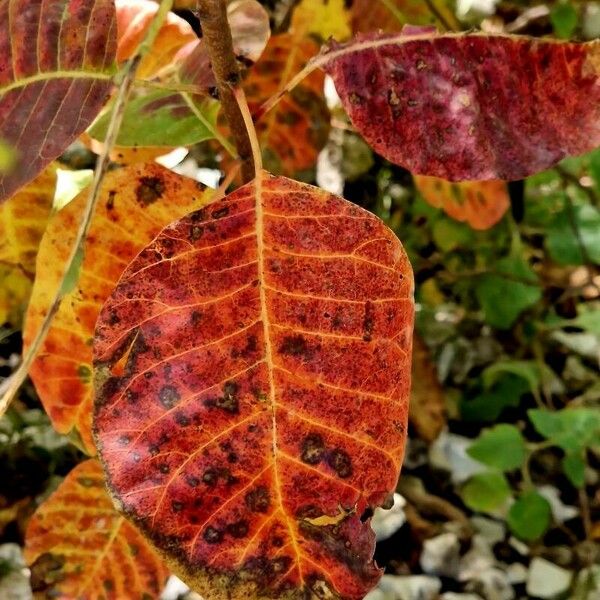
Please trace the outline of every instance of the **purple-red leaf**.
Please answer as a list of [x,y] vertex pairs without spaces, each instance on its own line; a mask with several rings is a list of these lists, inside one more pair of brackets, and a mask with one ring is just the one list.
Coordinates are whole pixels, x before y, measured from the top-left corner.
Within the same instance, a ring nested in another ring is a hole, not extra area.
[[0,201],[9,197],[19,188],[31,180],[65,149],[72,141],[88,127],[104,103],[111,86],[109,76],[116,50],[116,28],[114,0],[52,0],[0,0],[0,139],[17,153],[17,165],[8,173],[0,174]]
[[96,393],[95,431],[99,452],[109,477],[109,485],[126,513],[145,530],[173,567],[206,598],[362,598],[381,574],[372,560],[375,538],[369,524],[360,519],[366,509],[382,504],[396,485],[405,442],[413,316],[412,273],[400,241],[376,217],[340,198],[313,187],[263,173],[256,180],[223,199],[170,224],[129,266],[99,315],[94,346]]
[[324,67],[331,75],[353,124],[375,150],[389,160],[419,174],[432,175],[450,180],[477,179],[519,179],[549,167],[568,155],[584,153],[600,145],[600,84],[598,80],[600,46],[595,42],[583,44],[505,35],[416,33],[414,26],[408,35],[369,35],[357,37],[354,42],[328,49],[329,60]]

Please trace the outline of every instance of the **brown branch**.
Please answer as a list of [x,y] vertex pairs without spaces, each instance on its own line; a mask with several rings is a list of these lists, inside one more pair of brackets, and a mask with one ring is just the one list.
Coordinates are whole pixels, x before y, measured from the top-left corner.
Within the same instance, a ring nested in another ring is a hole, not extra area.
[[241,165],[241,172],[244,183],[252,180],[255,175],[255,170],[251,144],[241,111],[236,100],[234,90],[240,83],[240,74],[233,47],[231,32],[227,18],[225,0],[198,0],[198,10],[203,34],[203,38],[211,60],[211,66],[216,79],[219,96],[223,110],[231,131]]

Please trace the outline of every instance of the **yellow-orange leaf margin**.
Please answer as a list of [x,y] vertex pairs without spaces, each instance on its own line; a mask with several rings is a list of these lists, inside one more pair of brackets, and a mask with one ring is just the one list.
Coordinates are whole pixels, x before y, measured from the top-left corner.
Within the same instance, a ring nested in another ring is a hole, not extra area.
[[31,570],[33,591],[41,597],[56,598],[64,600],[94,600],[102,598],[106,600],[134,600],[158,598],[168,575],[168,570],[140,532],[116,511],[106,490],[102,469],[96,460],[91,459],[77,465],[68,475],[58,488],[37,510],[28,524],[25,539],[25,559]]
[[[193,180],[179,176],[157,164],[137,165],[112,170],[105,178],[96,211],[85,243],[85,256],[76,289],[65,297],[30,372],[37,391],[54,426],[61,434],[76,430],[87,453],[94,456],[95,449],[91,433],[92,403],[92,356],[91,345],[96,318],[105,299],[109,296],[121,273],[130,261],[165,225],[190,211],[201,207],[212,197],[212,191]],[[27,314],[24,335],[25,348],[29,345],[42,322],[59,282],[89,193],[87,189],[51,219],[41,243],[37,261],[37,273]]]

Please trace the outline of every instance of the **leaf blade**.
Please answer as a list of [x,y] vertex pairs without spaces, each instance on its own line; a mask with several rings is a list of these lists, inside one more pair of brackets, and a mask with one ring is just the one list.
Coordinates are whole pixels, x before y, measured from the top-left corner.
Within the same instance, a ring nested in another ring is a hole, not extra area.
[[[131,264],[99,318],[94,351],[97,389],[95,423],[100,452],[115,492],[126,510],[171,557],[169,563],[204,594],[226,585],[233,597],[253,596],[258,588],[267,597],[285,597],[285,585],[290,586],[290,598],[315,589],[328,590],[344,598],[361,598],[380,576],[372,561],[374,534],[359,518],[366,506],[380,505],[396,483],[406,426],[409,356],[413,313],[408,261],[397,240],[376,218],[341,199],[297,182],[261,174],[260,178],[223,199],[172,224]],[[175,553],[164,545],[166,537],[186,551]],[[159,490],[153,492],[145,483],[150,472]],[[385,422],[377,417],[382,402],[387,404]],[[167,241],[170,246],[168,262],[161,261]],[[360,423],[363,412],[373,423]],[[134,456],[134,462],[122,461],[124,455]]]
[[54,596],[77,598],[106,597],[110,599],[125,598],[158,597],[168,573],[165,566],[140,533],[117,513],[105,489],[103,473],[97,461],[89,460],[76,466],[56,490],[37,510],[28,524],[25,542],[25,558],[32,571],[32,578],[41,592]]
[[[42,3],[23,0],[5,0],[0,6],[0,74],[0,139],[13,148],[17,156],[15,168],[8,173],[0,173],[0,201],[7,198],[33,178],[63,151],[92,121],[102,106],[111,87],[110,77],[116,50],[115,15],[114,3],[110,0],[98,0],[83,4],[74,0],[62,0],[58,3]],[[44,97],[43,105],[37,104]]]
[[[333,78],[344,105],[354,125],[373,148],[387,159],[415,173],[457,180],[519,179],[553,165],[565,156],[589,151],[600,143],[597,75],[598,45],[557,42],[505,35],[416,33],[411,29],[408,35],[362,35],[347,44],[330,47],[323,60],[324,68]],[[583,135],[573,134],[573,122],[581,123]]]

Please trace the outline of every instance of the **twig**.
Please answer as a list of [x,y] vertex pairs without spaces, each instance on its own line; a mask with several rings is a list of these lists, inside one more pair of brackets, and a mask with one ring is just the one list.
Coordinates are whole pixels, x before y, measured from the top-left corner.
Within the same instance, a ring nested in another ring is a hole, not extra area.
[[231,32],[227,19],[226,6],[224,0],[198,0],[198,8],[204,41],[210,57],[211,65],[216,81],[223,112],[230,128],[241,164],[242,179],[247,182],[254,178],[255,171],[251,144],[241,111],[235,98],[234,90],[240,85],[240,74],[233,47]]
[[97,164],[92,185],[78,231],[68,259],[59,285],[49,309],[42,323],[24,356],[18,368],[0,387],[0,417],[4,414],[26,377],[31,365],[47,335],[54,317],[58,311],[63,298],[69,291],[70,282],[76,280],[83,258],[85,241],[100,194],[102,182],[110,161],[109,155],[117,139],[129,94],[134,83],[137,70],[142,58],[150,49],[172,5],[173,0],[163,0],[144,39],[140,44],[134,56],[127,61],[121,70],[115,77],[115,82],[119,87],[104,143],[104,147]]

